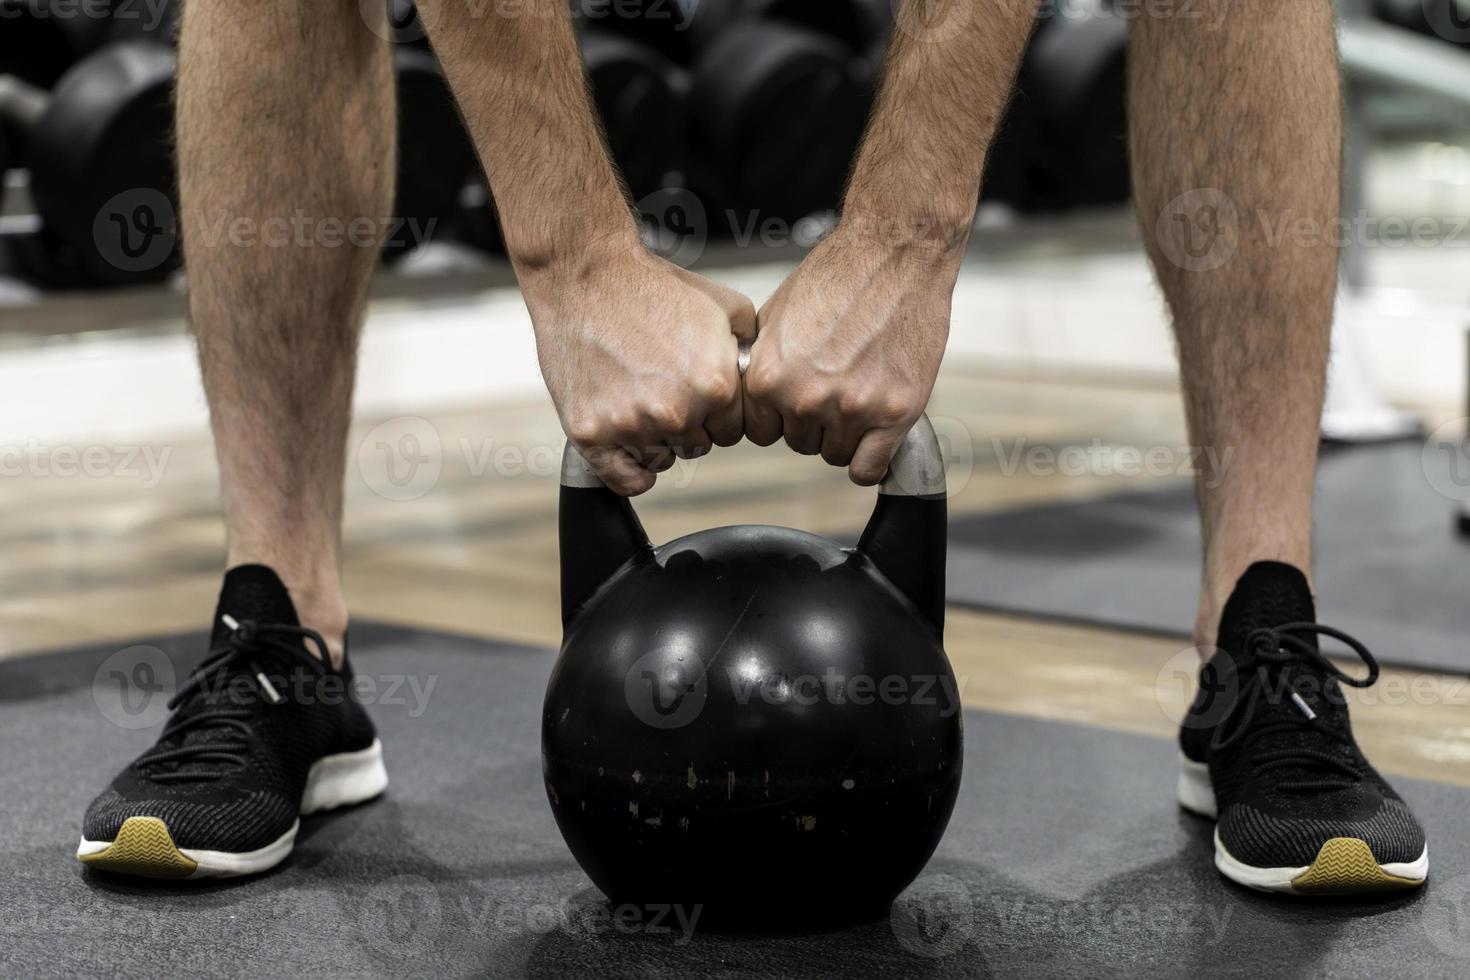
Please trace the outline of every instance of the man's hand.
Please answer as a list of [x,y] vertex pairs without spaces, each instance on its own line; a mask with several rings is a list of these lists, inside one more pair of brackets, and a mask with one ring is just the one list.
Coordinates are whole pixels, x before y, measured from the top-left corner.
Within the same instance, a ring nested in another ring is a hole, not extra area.
[[604,258],[589,251],[576,273],[551,275],[543,281],[523,276],[523,288],[534,323],[542,372],[569,438],[612,490],[631,497],[652,488],[658,473],[672,466],[675,457],[696,458],[715,445],[733,445],[742,435],[742,394],[737,366],[739,338],[755,336],[755,309],[745,296],[652,255],[636,239],[609,249]]
[[896,22],[878,99],[844,196],[842,220],[833,235],[814,250],[759,314],[760,332],[745,379],[747,436],[766,445],[783,434],[797,452],[820,453],[830,464],[847,465],[854,483],[879,482],[907,430],[926,406],[947,339],[951,295],[974,215],[986,152],[1005,107],[1039,1],[987,6],[968,0],[906,0],[895,8]]
[[948,336],[952,293],[959,262],[955,249],[884,241],[879,236],[859,235],[839,229],[809,255],[759,312],[759,333],[745,378],[745,435],[764,446],[783,436],[795,452],[821,455],[828,464],[848,467],[852,482],[868,486],[880,481],[908,430],[924,410],[933,387]]

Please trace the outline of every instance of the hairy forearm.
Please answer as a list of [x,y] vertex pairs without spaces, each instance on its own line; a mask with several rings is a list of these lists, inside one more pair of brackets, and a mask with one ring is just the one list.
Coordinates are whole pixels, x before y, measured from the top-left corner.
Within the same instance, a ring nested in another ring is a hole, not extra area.
[[560,273],[602,242],[621,248],[636,240],[636,227],[602,139],[601,131],[589,98],[565,0],[519,0],[514,4],[452,2],[435,5],[433,17],[426,18],[429,35],[457,97],[495,198],[509,255],[523,281],[542,272]]
[[962,248],[974,215],[987,148],[1001,120],[1038,6],[1038,0],[902,0],[877,105],[860,150],[844,202],[844,223],[851,234]]

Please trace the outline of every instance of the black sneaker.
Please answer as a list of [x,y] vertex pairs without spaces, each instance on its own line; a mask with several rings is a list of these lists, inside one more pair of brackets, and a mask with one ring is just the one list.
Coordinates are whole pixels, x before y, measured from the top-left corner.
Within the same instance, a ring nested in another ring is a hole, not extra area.
[[352,673],[345,659],[339,671],[330,668],[322,636],[301,627],[285,586],[271,569],[259,565],[234,567],[225,575],[209,655],[184,683],[169,704],[172,715],[157,744],[120,773],[87,810],[77,857],[91,868],[151,877],[192,878],[254,874],[277,865],[292,851],[301,815],[367,800],[384,792],[387,778],[374,728],[353,692]]
[[[1297,894],[1338,894],[1411,888],[1422,885],[1429,869],[1424,831],[1407,806],[1364,757],[1355,742],[1341,685],[1366,688],[1378,679],[1378,663],[1361,643],[1334,629],[1316,623],[1312,596],[1304,575],[1293,566],[1275,562],[1257,562],[1242,575],[1223,612],[1217,651],[1201,670],[1199,691],[1181,728],[1182,768],[1177,789],[1184,808],[1216,819],[1215,866],[1230,879],[1256,889]],[[1318,635],[1341,640],[1369,667],[1361,680],[1341,673],[1318,649]]]

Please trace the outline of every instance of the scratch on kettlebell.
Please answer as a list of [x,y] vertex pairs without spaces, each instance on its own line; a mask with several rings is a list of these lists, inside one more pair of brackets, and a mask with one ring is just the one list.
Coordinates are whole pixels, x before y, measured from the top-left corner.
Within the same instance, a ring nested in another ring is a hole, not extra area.
[[745,604],[725,635],[711,656],[706,666],[706,670],[712,668],[731,637],[733,635],[759,593],[758,589],[748,597]]

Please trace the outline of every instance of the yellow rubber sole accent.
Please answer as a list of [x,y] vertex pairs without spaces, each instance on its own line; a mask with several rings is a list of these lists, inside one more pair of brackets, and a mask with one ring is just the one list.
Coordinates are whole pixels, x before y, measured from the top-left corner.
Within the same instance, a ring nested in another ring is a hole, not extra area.
[[1300,893],[1321,894],[1341,894],[1404,889],[1421,886],[1422,881],[1388,874],[1378,864],[1366,842],[1356,838],[1333,838],[1324,843],[1311,866],[1291,881],[1294,890]]
[[179,852],[163,820],[153,817],[131,817],[124,822],[113,842],[101,852],[78,857],[80,861],[92,868],[107,871],[149,877],[175,879],[187,878],[195,872],[199,864]]

